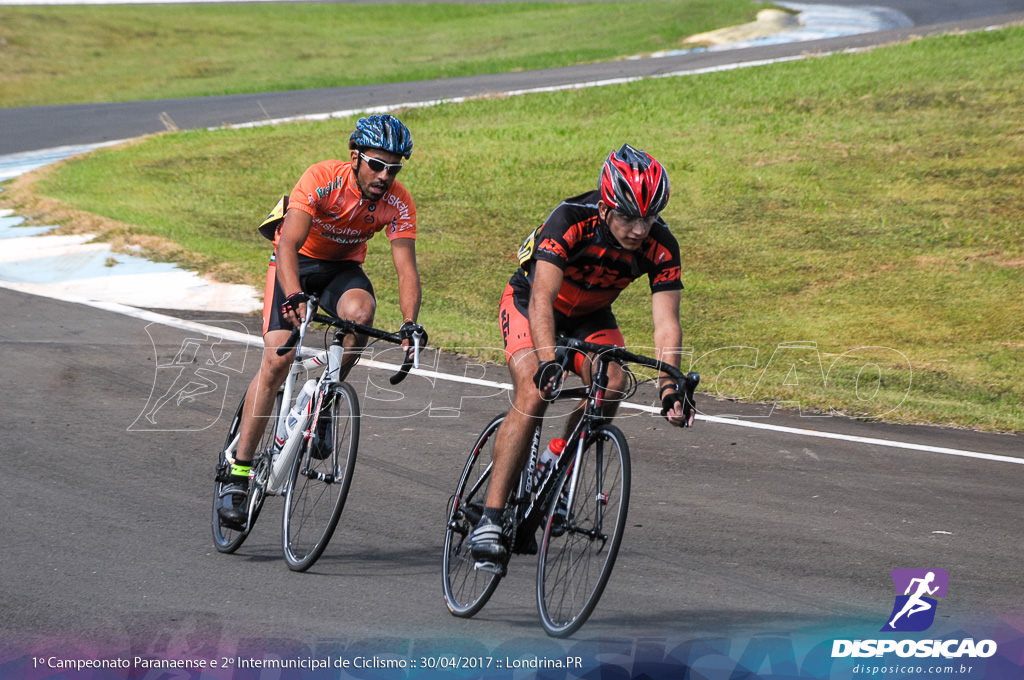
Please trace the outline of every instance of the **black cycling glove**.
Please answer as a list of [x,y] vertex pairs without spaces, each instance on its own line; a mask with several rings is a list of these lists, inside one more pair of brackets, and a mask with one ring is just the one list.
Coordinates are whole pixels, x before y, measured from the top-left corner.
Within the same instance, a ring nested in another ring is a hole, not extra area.
[[420,334],[420,347],[427,345],[428,335],[423,326],[413,321],[405,321],[399,330],[399,336],[403,339],[407,339],[411,340],[415,334]]
[[556,391],[560,388],[564,375],[564,368],[558,360],[542,361],[533,377],[534,384],[543,391],[549,383],[552,384],[552,391]]
[[288,296],[287,297],[282,304],[280,309],[282,316],[287,316],[289,312],[293,312],[297,314],[299,305],[308,301],[310,297],[305,293],[301,291]]
[[676,403],[682,403],[683,421],[683,427],[691,427],[695,406],[692,401],[684,398],[684,396],[677,391],[674,390],[669,392],[662,397],[662,404],[661,415],[667,419],[668,414],[674,407]]

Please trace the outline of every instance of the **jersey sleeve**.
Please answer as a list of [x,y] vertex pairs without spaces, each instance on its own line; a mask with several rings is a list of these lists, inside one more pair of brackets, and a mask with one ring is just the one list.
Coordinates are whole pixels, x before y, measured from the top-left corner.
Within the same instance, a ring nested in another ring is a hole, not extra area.
[[394,212],[394,216],[385,229],[386,234],[389,240],[393,241],[397,239],[416,239],[417,217],[415,204],[411,196],[401,183],[395,182],[384,199]]
[[649,273],[650,288],[652,293],[671,290],[681,290],[683,286],[681,279],[681,258],[679,246],[677,241],[664,224],[657,224],[655,228],[653,244],[645,254],[653,265]]
[[575,232],[570,227],[567,207],[563,204],[550,214],[545,222],[532,236],[532,258],[539,261],[549,262],[564,270],[568,264],[569,254],[575,244],[571,236]]
[[322,187],[331,185],[330,173],[323,163],[316,163],[305,170],[289,195],[288,204],[289,209],[297,209],[316,217],[319,203],[324,193]]

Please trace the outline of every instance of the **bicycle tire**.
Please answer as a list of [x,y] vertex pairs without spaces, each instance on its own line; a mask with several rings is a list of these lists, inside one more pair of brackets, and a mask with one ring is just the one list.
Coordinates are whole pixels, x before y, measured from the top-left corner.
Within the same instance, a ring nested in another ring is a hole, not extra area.
[[[630,482],[630,460],[627,442],[622,432],[615,425],[603,425],[591,434],[579,463],[581,467],[571,508],[564,505],[572,475],[572,463],[561,471],[547,514],[538,563],[537,580],[537,600],[540,617],[545,631],[553,637],[566,637],[577,631],[591,615],[607,584],[621,543],[628,509]],[[564,507],[567,519],[559,518]]]
[[[250,515],[247,529],[239,530],[224,526],[220,521],[219,510],[225,503],[227,496],[225,488],[229,482],[221,481],[226,479],[231,463],[226,457],[226,453],[235,441],[238,435],[245,399],[243,395],[231,421],[224,445],[218,455],[218,461],[212,512],[212,532],[217,551],[228,554],[235,552],[243,543],[255,524],[263,505],[265,496],[260,489],[253,489],[256,493],[250,500]],[[280,391],[275,399],[271,414],[257,447],[257,458],[272,445],[275,427],[281,408],[281,396]]]
[[330,384],[322,402],[317,427],[317,435],[306,441],[293,462],[289,478],[282,523],[282,540],[285,560],[292,571],[306,571],[321,557],[334,533],[345,504],[353,476],[359,440],[360,413],[357,395],[350,384],[342,382]]
[[465,543],[482,513],[485,502],[493,460],[495,434],[506,416],[502,414],[492,419],[479,436],[465,464],[456,490],[449,503],[443,558],[443,585],[445,602],[451,614],[461,618],[469,618],[478,613],[490,598],[502,578],[499,574],[476,569],[476,563]]

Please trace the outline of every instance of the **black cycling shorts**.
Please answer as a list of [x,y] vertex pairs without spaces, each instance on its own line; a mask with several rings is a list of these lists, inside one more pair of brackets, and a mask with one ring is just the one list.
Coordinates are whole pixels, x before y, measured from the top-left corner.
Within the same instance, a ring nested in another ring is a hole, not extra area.
[[[338,303],[345,292],[352,289],[363,289],[375,297],[374,290],[360,263],[351,260],[335,261],[321,260],[298,254],[300,284],[303,292],[319,297],[319,307],[328,313],[336,313]],[[272,330],[290,330],[294,327],[281,316],[281,308],[286,296],[277,281],[275,261],[272,257],[268,270],[264,297],[263,326],[264,334]]]

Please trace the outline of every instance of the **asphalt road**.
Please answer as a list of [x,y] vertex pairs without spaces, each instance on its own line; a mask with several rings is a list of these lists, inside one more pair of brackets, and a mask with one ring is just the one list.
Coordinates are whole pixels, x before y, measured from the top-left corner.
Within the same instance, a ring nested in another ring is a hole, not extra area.
[[[893,607],[893,568],[939,568],[950,572],[950,589],[929,635],[988,634],[1011,626],[1024,598],[1016,527],[1024,472],[1021,437],[798,416],[703,399],[704,418],[693,431],[668,430],[659,419],[636,413],[619,421],[633,449],[634,485],[626,536],[610,585],[590,622],[569,642],[547,640],[539,627],[533,596],[534,560],[520,557],[488,606],[473,620],[454,619],[444,609],[439,566],[446,504],[475,433],[508,402],[500,389],[412,377],[398,395],[382,390],[383,374],[359,368],[352,377],[362,394],[365,417],[355,481],[339,530],[323,558],[305,575],[289,573],[280,555],[280,499],[270,499],[254,533],[236,555],[219,555],[211,545],[209,521],[213,466],[227,417],[260,359],[253,347],[110,311],[0,290],[0,345],[3,349],[0,446],[4,463],[0,513],[0,677],[27,677],[31,668],[27,652],[91,658],[121,654],[166,658],[244,654],[392,654],[406,659],[442,651],[521,656],[605,652],[604,662],[628,670],[673,648],[713,647],[712,669],[762,643],[815,646],[839,635],[874,637]],[[2,112],[3,141],[28,136],[31,149],[83,140],[81,134],[138,134],[94,108],[58,107],[79,123],[46,131],[45,117],[8,128],[14,112]],[[180,371],[211,388],[203,396],[154,408]],[[445,371],[504,382],[503,367],[471,365],[448,355],[437,360]],[[205,316],[202,323],[239,332],[252,331],[252,318]],[[932,16],[936,2],[897,2],[909,16]],[[552,74],[516,74],[510,77],[537,85]],[[1018,11],[1023,3],[962,3]],[[833,431],[841,440],[810,436],[795,430]],[[880,444],[877,439],[910,443],[912,449]],[[997,459],[953,454],[957,451],[994,454]],[[746,417],[736,423],[717,418],[728,412]],[[204,114],[227,117],[231,105]],[[681,667],[677,657],[665,667],[670,675]],[[953,13],[963,9],[952,2],[939,4]],[[182,349],[198,349],[194,363]],[[395,677],[371,672],[356,677]]]
[[[280,556],[281,499],[270,498],[256,530],[235,556],[213,550],[209,524],[212,470],[228,416],[258,362],[258,349],[123,315],[0,289],[4,384],[0,405],[9,422],[0,435],[4,460],[0,576],[0,639],[10,642],[115,646],[158,655],[174,644],[233,649],[249,640],[352,641],[391,638],[408,641],[461,640],[492,648],[520,639],[544,645],[533,598],[534,559],[519,558],[489,605],[473,620],[454,619],[444,607],[439,581],[446,503],[476,432],[508,403],[502,390],[411,377],[398,394],[383,391],[384,373],[358,370],[352,378],[363,397],[363,433],[354,486],[339,529],[326,554],[308,574],[291,574]],[[1024,475],[1018,438],[774,414],[763,423],[1005,455],[1007,460],[983,460],[702,421],[691,431],[670,430],[657,418],[635,412],[619,420],[633,451],[635,477],[627,534],[609,589],[577,640],[737,636],[840,626],[876,630],[892,606],[889,570],[899,567],[940,567],[954,576],[954,592],[940,612],[949,626],[962,626],[1024,601],[1014,526]],[[152,408],[173,383],[178,367],[212,390],[193,401]],[[445,356],[441,368],[488,379],[504,379],[501,366],[469,366]],[[205,318],[202,323],[242,333],[251,320]],[[702,400],[704,413],[736,412],[737,406]],[[179,361],[188,338],[197,339],[194,363]]]

